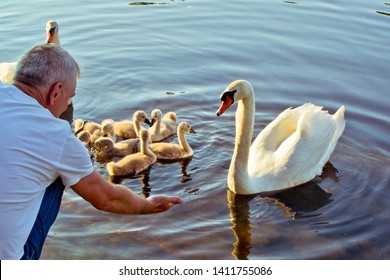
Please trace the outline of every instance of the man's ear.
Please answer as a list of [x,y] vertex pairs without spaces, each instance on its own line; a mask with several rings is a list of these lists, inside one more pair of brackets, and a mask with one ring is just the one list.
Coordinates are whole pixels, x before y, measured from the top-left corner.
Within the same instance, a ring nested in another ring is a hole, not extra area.
[[56,100],[62,93],[63,87],[63,83],[61,82],[56,82],[51,88],[48,94],[48,96],[47,101],[49,106],[53,105]]

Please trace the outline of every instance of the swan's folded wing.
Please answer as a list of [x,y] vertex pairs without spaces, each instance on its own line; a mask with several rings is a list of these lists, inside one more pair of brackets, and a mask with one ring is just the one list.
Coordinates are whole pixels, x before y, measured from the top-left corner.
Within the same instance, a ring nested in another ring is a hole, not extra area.
[[337,126],[328,113],[321,111],[321,107],[315,106],[311,104],[305,104],[303,106],[284,112],[261,132],[251,146],[248,165],[248,171],[250,176],[255,177],[261,177],[281,188],[294,186],[308,181],[321,173],[331,142]]
[[[275,158],[275,154],[282,144],[293,146],[300,136],[296,134],[297,121],[299,116],[290,107],[278,115],[278,117],[266,126],[258,135],[250,148],[248,164],[248,171],[250,176],[259,177],[270,173],[274,173],[275,171],[281,163]],[[286,142],[287,138],[292,143],[288,144]]]
[[288,108],[282,112],[270,123],[260,132],[252,144],[250,148],[249,161],[253,163],[258,163],[259,155],[266,151],[275,152],[278,148],[296,129],[299,115],[295,109]]
[[[276,180],[276,177],[281,176],[281,173],[286,172],[286,166],[290,161],[291,156],[294,155],[299,144],[302,140],[300,131],[295,130],[295,131],[287,136],[280,145],[279,144],[275,150],[266,149],[265,146],[255,141],[257,145],[253,145],[251,149],[249,165],[249,175],[253,177],[266,177],[274,178],[271,180]],[[284,180],[283,178],[280,179]]]
[[311,111],[303,115],[301,120],[299,121],[298,128],[300,130],[301,136],[289,158],[284,168],[288,172],[292,179],[292,185],[296,185],[304,183],[312,179],[317,175],[321,174],[324,165],[328,159],[325,156],[329,151],[333,136],[336,130],[336,123],[332,120],[331,116],[324,111],[317,110]]

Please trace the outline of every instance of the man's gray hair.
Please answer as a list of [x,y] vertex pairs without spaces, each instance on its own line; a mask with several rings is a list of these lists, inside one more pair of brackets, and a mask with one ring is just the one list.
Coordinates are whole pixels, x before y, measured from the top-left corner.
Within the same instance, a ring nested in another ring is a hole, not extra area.
[[15,74],[13,80],[35,87],[41,90],[46,90],[57,82],[62,82],[66,84],[75,80],[80,76],[80,67],[73,57],[65,50],[54,44],[41,44],[32,48],[20,58],[17,64]]

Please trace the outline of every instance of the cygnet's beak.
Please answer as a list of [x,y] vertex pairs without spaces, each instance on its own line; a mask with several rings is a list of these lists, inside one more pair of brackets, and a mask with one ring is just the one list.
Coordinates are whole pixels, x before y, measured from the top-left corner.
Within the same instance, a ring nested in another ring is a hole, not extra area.
[[144,123],[148,124],[150,128],[152,125],[153,125],[155,121],[154,122],[154,118],[151,123],[149,120],[150,119],[145,119]]

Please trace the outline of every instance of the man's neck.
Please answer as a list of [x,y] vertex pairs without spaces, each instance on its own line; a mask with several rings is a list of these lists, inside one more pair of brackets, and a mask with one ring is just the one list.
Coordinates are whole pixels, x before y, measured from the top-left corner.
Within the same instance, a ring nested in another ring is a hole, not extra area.
[[13,84],[15,86],[24,93],[37,100],[39,104],[40,104],[44,107],[45,107],[45,103],[44,96],[39,89],[31,85],[30,85],[16,81],[14,81]]

